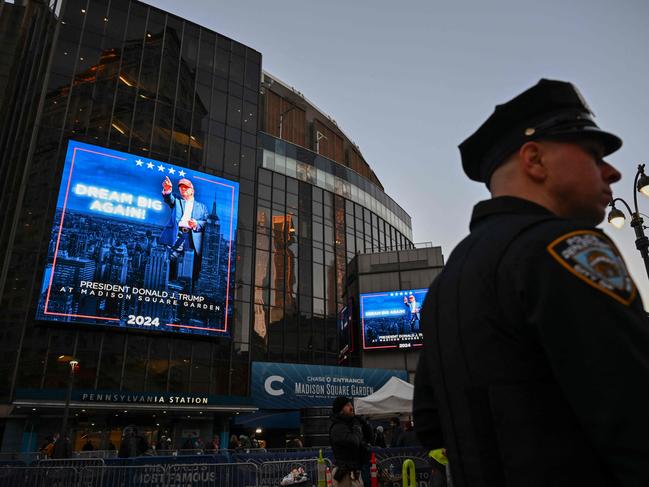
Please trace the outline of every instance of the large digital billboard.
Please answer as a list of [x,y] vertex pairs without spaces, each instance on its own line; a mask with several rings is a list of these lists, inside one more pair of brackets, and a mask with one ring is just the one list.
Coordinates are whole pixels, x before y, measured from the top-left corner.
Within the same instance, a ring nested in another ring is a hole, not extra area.
[[238,183],[190,169],[85,143],[70,141],[68,145],[37,313],[38,320],[209,335],[227,335],[232,316],[232,306],[238,202]]
[[423,342],[423,338],[420,325],[421,308],[427,293],[428,289],[415,289],[363,294],[360,295],[360,310],[364,349],[374,349],[407,348],[421,346]]

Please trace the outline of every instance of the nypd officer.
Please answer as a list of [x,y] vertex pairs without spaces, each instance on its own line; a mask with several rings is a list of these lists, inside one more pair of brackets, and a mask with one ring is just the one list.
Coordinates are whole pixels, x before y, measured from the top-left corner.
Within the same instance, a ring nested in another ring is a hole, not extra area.
[[597,228],[612,197],[611,184],[621,179],[618,171],[602,159],[621,147],[621,139],[599,128],[579,91],[570,83],[545,79],[501,106],[460,146],[463,169],[470,179],[487,184],[493,198],[475,205],[468,235],[453,251],[444,269],[431,286],[422,314],[425,345],[416,376],[414,416],[419,439],[430,448],[447,447],[454,487],[519,486],[649,486],[649,326],[638,291],[615,244]]

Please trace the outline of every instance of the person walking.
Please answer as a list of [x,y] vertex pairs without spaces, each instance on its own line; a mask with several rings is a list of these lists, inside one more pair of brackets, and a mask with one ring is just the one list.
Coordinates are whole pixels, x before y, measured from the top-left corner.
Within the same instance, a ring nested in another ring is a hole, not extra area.
[[603,158],[621,148],[622,140],[598,127],[584,98],[570,82],[542,79],[534,86],[500,106],[460,147],[463,169],[470,179],[487,184],[492,198],[474,206],[469,235],[452,252],[446,264],[429,289],[422,313],[424,344],[415,379],[414,422],[420,441],[431,449],[446,447],[454,487],[649,486],[649,386],[649,322],[638,292],[618,249],[606,234],[597,228],[612,198],[611,185],[620,179],[620,173]]
[[362,417],[355,415],[352,400],[344,396],[339,396],[334,400],[329,431],[329,437],[334,457],[333,480],[334,487],[360,487],[364,485],[361,476],[361,471],[365,466],[369,466],[370,454],[370,444],[372,440],[372,429]]

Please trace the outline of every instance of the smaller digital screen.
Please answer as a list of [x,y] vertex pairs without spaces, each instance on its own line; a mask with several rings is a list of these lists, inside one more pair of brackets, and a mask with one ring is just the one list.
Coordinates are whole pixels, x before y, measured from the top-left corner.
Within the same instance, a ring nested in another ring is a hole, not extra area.
[[360,309],[364,349],[374,349],[407,348],[421,346],[423,342],[423,338],[420,326],[421,307],[429,289],[416,289],[414,290],[402,290],[377,293],[361,294],[360,299]]

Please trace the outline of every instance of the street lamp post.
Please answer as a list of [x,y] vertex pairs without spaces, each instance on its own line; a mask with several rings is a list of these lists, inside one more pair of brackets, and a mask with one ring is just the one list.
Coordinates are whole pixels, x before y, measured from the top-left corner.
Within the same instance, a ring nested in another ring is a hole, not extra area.
[[637,193],[641,192],[649,197],[649,177],[644,173],[645,164],[639,164],[634,180],[634,211],[623,198],[614,198],[610,203],[611,209],[608,216],[608,222],[615,226],[616,228],[620,228],[624,225],[625,219],[624,213],[614,206],[618,202],[622,203],[627,210],[631,219],[630,225],[634,230],[636,237],[635,244],[643,259],[646,271],[649,278],[649,239],[644,233],[645,228],[643,219],[638,208]]
[[69,415],[69,410],[76,368],[79,363],[76,359],[72,358],[69,362],[70,368],[68,384],[68,389],[67,391],[63,418],[60,436],[61,441],[65,441],[67,426]]

